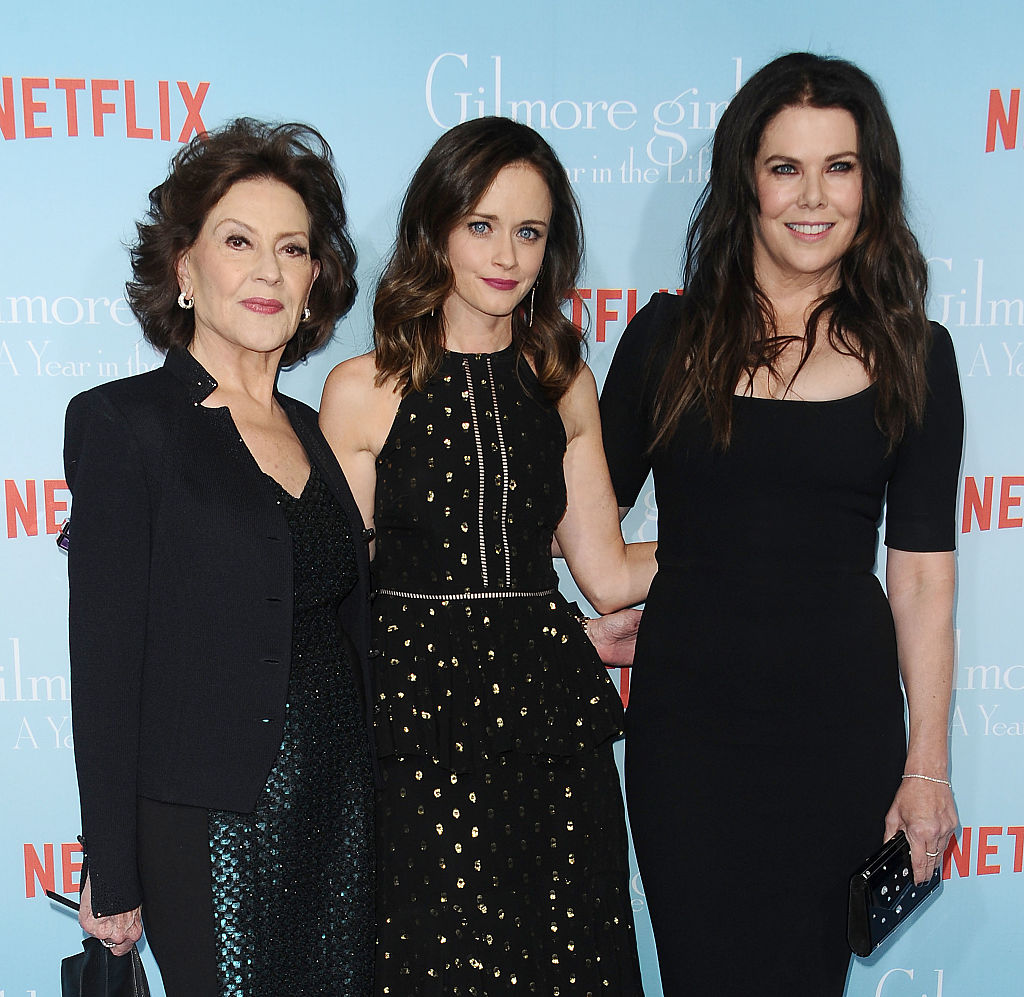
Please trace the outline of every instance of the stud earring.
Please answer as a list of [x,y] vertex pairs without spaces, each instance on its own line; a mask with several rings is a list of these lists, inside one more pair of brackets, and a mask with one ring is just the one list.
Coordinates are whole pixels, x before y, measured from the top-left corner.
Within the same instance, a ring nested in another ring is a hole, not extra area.
[[302,320],[307,322],[310,318],[311,314],[309,307],[304,307],[302,314]]
[[194,306],[194,298],[187,297],[185,292],[181,291],[177,299],[177,303],[180,308],[184,310],[192,310]]

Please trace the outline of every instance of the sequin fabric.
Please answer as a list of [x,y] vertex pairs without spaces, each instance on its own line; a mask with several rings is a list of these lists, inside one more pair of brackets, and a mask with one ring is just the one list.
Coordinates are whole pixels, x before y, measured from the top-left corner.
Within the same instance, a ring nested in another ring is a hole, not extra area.
[[337,607],[358,576],[349,522],[314,467],[299,499],[275,485],[292,534],[295,590],[292,657],[282,747],[253,814],[211,811],[208,817],[219,977],[223,997],[279,997],[286,994],[365,995],[371,992],[374,927],[373,900],[373,789],[366,732],[352,669],[352,647],[338,634]]
[[641,994],[628,885],[627,849],[621,792],[611,748],[622,722],[621,703],[603,665],[559,594],[535,595],[558,586],[550,555],[551,535],[566,507],[562,461],[567,443],[559,414],[541,399],[532,370],[509,350],[487,355],[449,354],[425,390],[403,399],[377,464],[374,626],[378,696],[375,721],[382,776],[378,799],[378,930],[376,988],[378,995],[479,997],[510,994]]

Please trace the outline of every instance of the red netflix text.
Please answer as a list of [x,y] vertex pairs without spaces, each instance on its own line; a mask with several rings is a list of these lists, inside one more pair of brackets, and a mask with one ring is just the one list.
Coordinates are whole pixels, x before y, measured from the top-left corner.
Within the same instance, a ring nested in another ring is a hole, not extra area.
[[990,90],[986,135],[985,152],[992,152],[996,150],[997,133],[1004,150],[1015,149],[1017,142],[1021,89],[1010,89],[1008,102],[1004,103],[1001,91],[996,89]]
[[968,533],[976,528],[982,531],[991,530],[994,521],[997,529],[1024,528],[1024,511],[1021,507],[1024,496],[1024,476],[1002,476],[997,486],[994,476],[984,476],[980,487],[977,478],[968,475],[964,480],[961,532]]
[[958,836],[954,835],[946,849],[943,858],[942,875],[944,880],[950,879],[955,869],[958,878],[964,878],[974,875],[994,875],[1012,870],[1015,874],[1024,871],[1024,826],[980,826],[962,828]]
[[[83,846],[78,841],[59,844],[45,843],[38,848],[28,842],[24,846],[25,898],[34,898],[48,890],[67,894],[77,892],[80,887],[79,879],[82,867]],[[60,865],[58,870],[56,860],[59,855]],[[57,871],[61,874],[58,887]]]
[[[594,342],[605,342],[609,324],[617,324],[623,328],[636,315],[638,290],[634,288],[577,288],[576,293],[571,302],[571,321],[578,328],[583,328],[583,317],[584,301],[594,303]],[[676,289],[676,294],[682,294],[682,289]],[[662,288],[663,294],[668,289]]]
[[40,483],[35,478],[20,482],[10,479],[4,479],[4,500],[6,515],[7,539],[14,539],[20,535],[39,536],[41,526],[45,534],[58,534],[68,511],[70,494],[65,479],[45,479]]
[[210,85],[201,81],[194,88],[183,80],[173,85],[165,79],[138,89],[134,80],[31,77],[14,78],[6,76],[0,79],[0,135],[7,140],[20,138],[78,137],[85,133],[100,137],[122,130],[127,138],[171,140],[177,130],[177,141],[183,143],[206,130],[200,113]]

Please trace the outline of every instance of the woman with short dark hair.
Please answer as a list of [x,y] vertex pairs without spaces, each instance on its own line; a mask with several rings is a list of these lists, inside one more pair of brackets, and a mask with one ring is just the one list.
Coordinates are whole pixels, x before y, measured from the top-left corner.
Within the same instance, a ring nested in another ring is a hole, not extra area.
[[239,120],[196,139],[174,157],[168,179],[151,193],[149,217],[139,225],[128,298],[148,340],[167,355],[163,368],[93,388],[72,400],[66,417],[65,466],[74,501],[69,557],[72,695],[86,862],[80,918],[85,929],[121,956],[140,935],[142,919],[169,997],[234,994],[369,993],[372,977],[373,911],[372,779],[365,707],[368,563],[351,492],[308,407],[276,391],[278,370],[324,344],[355,298],[354,255],[330,148],[314,128]]
[[[900,150],[881,96],[869,77],[848,62],[799,53],[779,58],[756,73],[737,93],[715,131],[710,180],[688,231],[683,295],[658,294],[638,313],[620,343],[601,397],[606,450],[622,513],[632,506],[652,469],[659,508],[659,571],[640,627],[627,723],[626,781],[632,832],[658,946],[665,995],[841,995],[849,961],[845,927],[849,877],[897,829],[907,832],[917,881],[929,879],[958,820],[948,781],[947,727],[953,662],[954,514],[964,420],[950,334],[925,318],[926,265],[903,212]],[[872,572],[883,503],[886,511],[886,593]],[[908,743],[900,675],[909,706]]]

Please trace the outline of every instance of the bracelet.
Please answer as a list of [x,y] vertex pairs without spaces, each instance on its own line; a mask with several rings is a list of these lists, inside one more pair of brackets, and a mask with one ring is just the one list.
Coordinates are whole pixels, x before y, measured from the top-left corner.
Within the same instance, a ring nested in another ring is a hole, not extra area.
[[951,782],[947,780],[928,776],[923,774],[913,773],[906,773],[901,776],[901,779],[918,779],[946,786],[947,788],[951,788]]
[[588,625],[590,620],[582,611],[576,602],[566,604],[570,614],[580,625],[584,633],[589,637],[589,629]]

